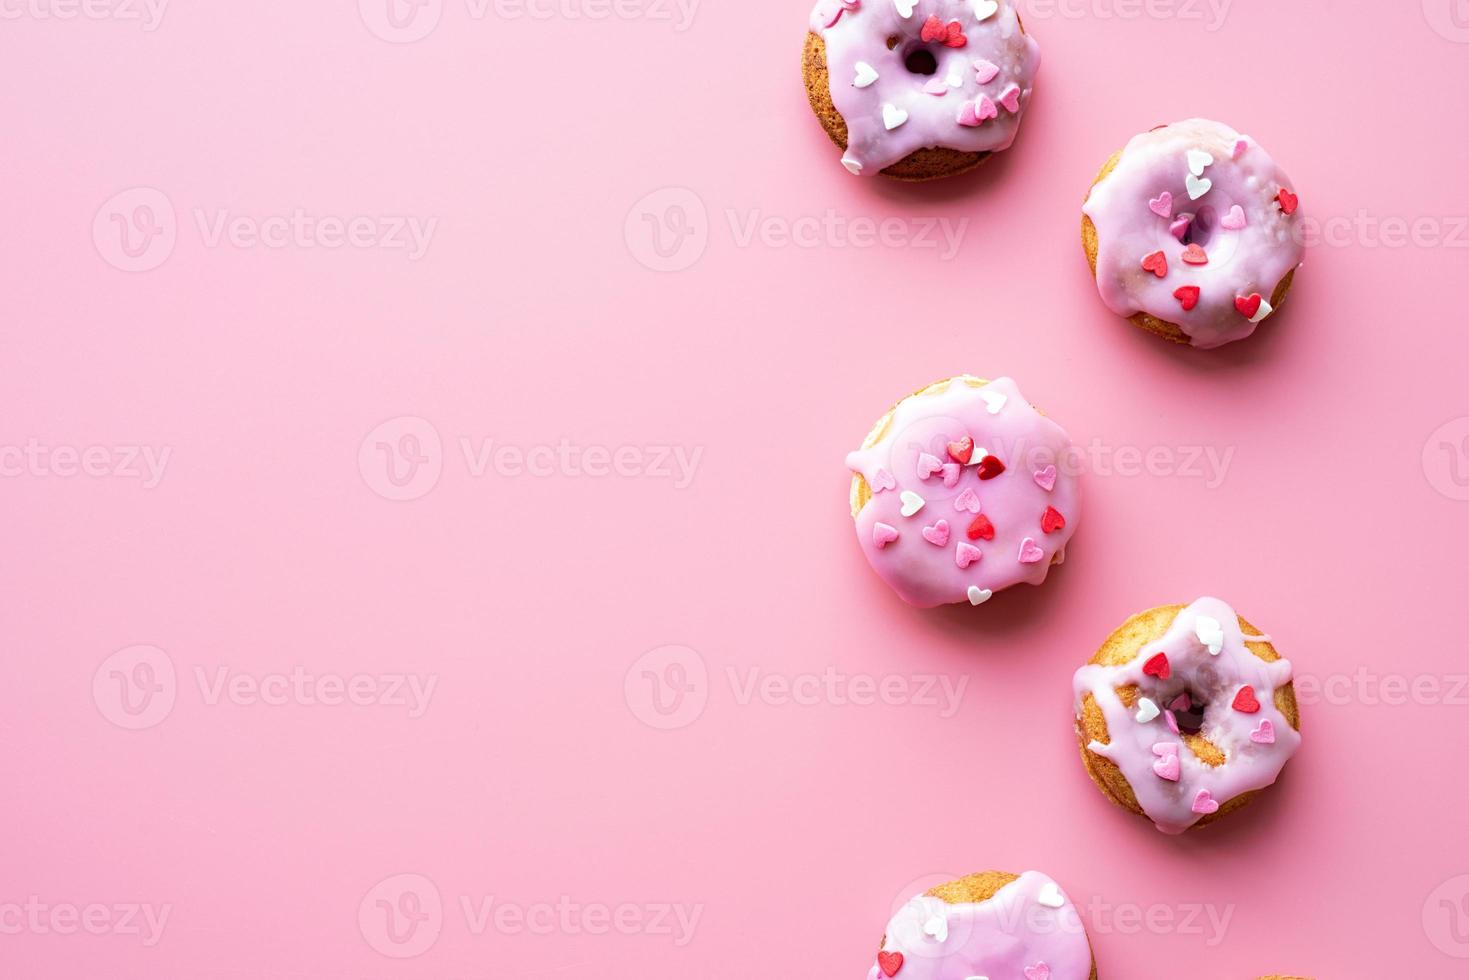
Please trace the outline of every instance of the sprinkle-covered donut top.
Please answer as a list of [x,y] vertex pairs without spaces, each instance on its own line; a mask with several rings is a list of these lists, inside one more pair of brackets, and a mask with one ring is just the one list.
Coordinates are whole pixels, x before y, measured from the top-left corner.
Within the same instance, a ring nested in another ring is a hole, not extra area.
[[1079,913],[1053,879],[1039,872],[1027,871],[983,902],[950,904],[935,896],[918,896],[903,906],[888,924],[885,941],[867,980],[963,980],[976,977],[1011,980],[1088,980],[1093,960]]
[[979,606],[998,591],[1021,582],[1041,584],[1053,562],[1059,563],[1080,517],[1079,484],[1067,432],[1035,410],[1008,377],[989,382],[966,376],[935,384],[903,400],[869,435],[862,448],[848,455],[846,464],[854,472],[853,507],[858,540],[873,569],[906,601],[922,608],[963,601]]
[[848,127],[847,148],[840,162],[853,174],[872,175],[924,147],[944,147],[967,152],[999,151],[1010,147],[1031,94],[1040,54],[1036,42],[1023,32],[1011,0],[818,0],[809,27],[824,39],[832,101]]
[[1084,209],[1097,232],[1096,282],[1103,300],[1112,311],[1125,318],[1141,312],[1178,325],[1196,347],[1211,348],[1249,336],[1272,311],[1270,300],[1278,283],[1301,263],[1304,252],[1298,196],[1289,179],[1258,144],[1221,123],[1191,119],[1136,136],[1128,143],[1114,169],[1092,188]]
[[[1292,679],[1289,660],[1264,661],[1246,648],[1246,642],[1269,642],[1269,636],[1244,636],[1234,609],[1218,599],[1203,597],[1179,612],[1163,637],[1141,647],[1132,661],[1116,666],[1089,664],[1077,671],[1074,678],[1077,714],[1081,713],[1084,695],[1091,694],[1106,720],[1109,743],[1090,742],[1088,750],[1111,761],[1120,769],[1146,814],[1163,833],[1179,834],[1238,795],[1271,785],[1300,743],[1300,735],[1275,705],[1275,693]],[[1211,765],[1196,756],[1180,733],[1184,723],[1223,755],[1223,764]],[[1139,694],[1130,708],[1116,690],[1135,685]]]

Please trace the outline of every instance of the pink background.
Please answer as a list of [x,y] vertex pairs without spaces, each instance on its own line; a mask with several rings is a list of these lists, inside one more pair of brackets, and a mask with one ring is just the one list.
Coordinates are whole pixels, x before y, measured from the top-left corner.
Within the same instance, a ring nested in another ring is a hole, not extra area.
[[[1469,896],[1462,761],[1469,744],[1460,588],[1469,529],[1469,405],[1461,286],[1469,272],[1463,187],[1469,148],[1453,115],[1469,68],[1469,13],[1446,1],[1233,2],[1219,26],[1202,6],[1136,8],[1124,0],[1022,5],[1045,61],[1016,149],[969,178],[919,188],[850,178],[807,109],[797,70],[806,6],[704,0],[685,29],[659,15],[589,20],[586,0],[541,19],[444,0],[436,30],[408,44],[375,35],[372,2],[178,3],[152,31],[120,19],[1,19],[0,447],[103,447],[94,477],[5,458],[0,776],[6,786],[0,864],[0,974],[22,977],[213,978],[862,977],[893,903],[940,877],[986,868],[1047,870],[1084,906],[1233,910],[1221,942],[1199,927],[1092,928],[1103,977],[1235,979],[1278,970],[1328,978],[1463,976],[1469,923],[1441,906]],[[1174,459],[1152,475],[1087,474],[1085,516],[1066,567],[981,609],[908,610],[867,569],[851,536],[843,458],[896,396],[960,371],[1011,376],[1080,443]],[[1129,612],[1214,592],[1271,633],[1301,673],[1351,684],[1305,706],[1306,745],[1274,792],[1228,824],[1174,841],[1108,804],[1081,772],[1069,720],[1071,672]],[[1098,165],[1137,129],[1194,114],[1218,117],[1258,138],[1291,173],[1311,218],[1361,223],[1309,254],[1287,307],[1252,340],[1208,355],[1169,347],[1109,316],[1089,283],[1078,240],[1079,204]],[[314,216],[438,219],[420,259],[390,249],[210,245],[195,212],[259,219],[299,210]],[[298,668],[341,681],[415,673],[437,678],[428,710],[209,697],[196,672],[263,678]],[[739,698],[748,670],[788,680],[833,669],[851,677],[969,679],[960,708]],[[472,473],[459,443],[627,448],[625,475]],[[489,898],[523,909],[559,901],[648,911],[631,935],[473,926],[462,907]],[[156,944],[118,926],[69,936],[5,912],[32,899],[49,907],[146,903],[171,912]],[[140,643],[175,674],[172,708],[128,731],[109,657]],[[812,248],[739,234],[756,217],[778,228],[831,209],[845,220],[899,218],[897,244],[859,247],[826,230]],[[169,203],[147,271],[125,272],[112,215],[134,216],[140,186]],[[439,480],[399,502],[374,452],[408,434]],[[428,918],[396,945],[375,900],[406,872]],[[647,669],[694,686],[675,729],[658,730]],[[645,211],[669,233],[686,226],[680,271],[657,272]],[[157,486],[116,471],[130,445],[172,453]],[[956,256],[908,240],[936,218],[969,222]],[[1189,475],[1184,446],[1234,452],[1222,484]],[[702,453],[686,488],[651,466],[657,445]],[[660,903],[702,909],[683,946],[649,920]],[[1383,246],[1376,231],[1422,218],[1418,243]],[[1398,704],[1389,678],[1443,685]],[[640,657],[672,643],[676,668]]]

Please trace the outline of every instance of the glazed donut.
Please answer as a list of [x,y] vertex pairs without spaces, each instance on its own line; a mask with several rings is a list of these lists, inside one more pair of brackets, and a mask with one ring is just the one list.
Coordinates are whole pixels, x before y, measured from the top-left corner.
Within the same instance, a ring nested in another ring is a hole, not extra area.
[[1271,641],[1219,599],[1203,598],[1188,606],[1161,606],[1133,616],[1113,632],[1090,662],[1075,673],[1074,686],[1077,731],[1085,768],[1105,795],[1120,806],[1151,819],[1163,833],[1176,834],[1211,822],[1245,805],[1258,791],[1272,784],[1301,742],[1291,663],[1280,658]]
[[990,870],[941,885],[906,903],[890,921],[867,980],[946,980],[979,976],[1002,980],[1096,980],[1097,972],[1081,916],[1053,879],[1033,870],[1018,875]]
[[1221,123],[1192,118],[1136,136],[1103,166],[1084,204],[1082,223],[1083,245],[1101,297],[1108,308],[1146,330],[1176,342],[1209,349],[1253,334],[1256,326],[1283,303],[1304,252],[1299,202],[1290,180],[1258,144]]
[[990,154],[1010,147],[1031,94],[1040,55],[1035,41],[1025,34],[1011,0],[819,0],[811,16],[803,57],[803,72],[808,99],[831,140],[844,150],[840,163],[851,173],[861,175],[883,174],[900,179],[921,180],[954,175],[974,168]]
[[1064,429],[1035,410],[1008,377],[990,382],[966,375],[935,383],[906,398],[879,420],[859,449],[846,457],[847,466],[854,474],[849,498],[859,544],[877,574],[907,602],[920,608],[963,602],[980,605],[998,591],[1022,582],[1040,585],[1052,564],[1060,564],[1080,516],[1079,482],[1068,457],[1073,447]]

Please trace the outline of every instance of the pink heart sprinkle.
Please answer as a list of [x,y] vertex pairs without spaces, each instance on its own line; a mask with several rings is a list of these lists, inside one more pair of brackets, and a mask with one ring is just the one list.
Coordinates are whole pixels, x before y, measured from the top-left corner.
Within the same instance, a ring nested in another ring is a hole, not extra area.
[[920,479],[927,479],[936,473],[941,473],[943,466],[942,461],[935,456],[926,452],[920,454],[918,459],[917,470]]
[[982,553],[978,548],[966,542],[960,541],[956,547],[955,560],[959,568],[964,569],[981,559]]
[[1044,469],[1037,471],[1033,474],[1034,481],[1041,487],[1049,492],[1053,490],[1057,477],[1057,471],[1055,465],[1048,465]]
[[1036,965],[1024,967],[1024,974],[1027,980],[1050,980],[1051,976],[1051,971],[1048,965],[1043,962],[1037,962]]
[[1213,799],[1210,793],[1207,789],[1201,789],[1196,796],[1192,805],[1192,812],[1205,815],[1215,813],[1219,808],[1219,803]]
[[984,59],[976,59],[973,63],[977,73],[977,81],[982,84],[987,83],[995,78],[999,72],[998,66]]
[[876,522],[873,527],[872,535],[875,546],[880,550],[884,548],[889,543],[896,540],[899,536],[896,528],[881,522]]
[[1153,770],[1157,776],[1168,781],[1178,781],[1181,774],[1181,765],[1178,743],[1157,743],[1151,748],[1154,754],[1160,756],[1153,764]]
[[1169,228],[1171,234],[1181,242],[1185,236],[1190,226],[1194,216],[1191,214],[1180,214],[1174,219]]
[[993,102],[987,96],[981,95],[976,101],[963,103],[958,114],[958,121],[960,125],[971,127],[979,126],[987,119],[996,118],[998,113]]
[[1166,724],[1174,734],[1180,734],[1180,729],[1175,714],[1171,709],[1164,712]]
[[1171,742],[1160,742],[1154,744],[1152,747],[1153,754],[1160,757],[1175,756],[1179,755],[1181,747],[1179,743]]
[[966,488],[955,497],[954,506],[956,511],[966,511],[973,514],[980,513],[981,505],[979,498],[971,488]]
[[956,485],[962,473],[962,467],[956,463],[944,463],[942,469],[942,482],[947,487],[952,487]]
[[924,527],[922,531],[923,538],[932,544],[941,547],[947,544],[950,534],[950,529],[946,520],[940,519],[933,525]]
[[1191,700],[1188,692],[1183,692],[1169,704],[1170,708],[1176,711],[1187,711],[1191,706]]
[[880,468],[873,476],[870,482],[873,488],[874,493],[895,489],[896,485],[895,477],[885,468]]
[[1156,198],[1150,199],[1149,204],[1150,210],[1159,216],[1166,219],[1171,217],[1172,213],[1172,197],[1171,192],[1165,190]]
[[1237,160],[1248,150],[1248,144],[1246,140],[1241,138],[1235,144],[1232,156],[1233,159]]
[[1012,113],[1017,113],[1019,110],[1019,102],[1021,91],[1020,87],[1013,83],[1000,95],[999,103]]
[[948,87],[944,79],[940,78],[934,78],[924,85],[923,91],[928,94],[937,96],[941,96],[947,93]]
[[1273,723],[1268,719],[1263,719],[1260,723],[1251,733],[1250,737],[1252,742],[1263,744],[1273,744],[1275,741],[1275,733]]
[[1026,564],[1039,562],[1044,556],[1043,550],[1033,538],[1027,537],[1021,543],[1018,554],[1018,561]]
[[1245,228],[1247,223],[1245,215],[1241,206],[1237,204],[1231,208],[1221,220],[1221,227],[1228,230],[1239,230]]

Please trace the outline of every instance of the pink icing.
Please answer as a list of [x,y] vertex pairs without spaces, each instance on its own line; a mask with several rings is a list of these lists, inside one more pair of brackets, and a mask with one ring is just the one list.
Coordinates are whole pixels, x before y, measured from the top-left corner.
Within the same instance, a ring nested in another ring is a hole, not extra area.
[[[1063,428],[1038,413],[1025,399],[1012,379],[1000,378],[979,389],[956,379],[943,390],[909,397],[898,405],[882,437],[874,444],[849,454],[845,463],[876,489],[875,474],[884,471],[894,476],[895,488],[874,493],[855,517],[857,538],[874,570],[906,601],[921,608],[971,600],[970,588],[993,592],[1021,583],[1043,583],[1054,558],[1062,556],[1080,517],[1079,480],[1066,458],[1073,445]],[[952,485],[933,472],[925,455],[950,460],[947,445],[969,436],[975,443],[971,459]],[[941,518],[949,524],[951,540],[941,548],[922,532]],[[988,480],[980,479],[984,451],[1004,465],[1004,471]],[[1065,526],[1048,532],[1041,526],[1049,506],[1064,516]],[[879,546],[873,536],[878,523],[897,530],[898,537]],[[969,528],[982,516],[992,527],[992,537],[970,537]],[[923,507],[905,517],[902,512],[915,495]],[[1057,467],[1052,489],[1045,488],[1051,466]],[[1037,482],[1036,472],[1046,472],[1047,479]]]
[[[951,904],[932,896],[919,896],[906,903],[888,923],[883,951],[901,953],[903,960],[894,980],[963,980],[980,975],[995,980],[1009,980],[1032,976],[1060,980],[1085,980],[1090,976],[1092,957],[1079,913],[1053,880],[1040,872],[1027,871],[983,902]],[[887,974],[875,963],[868,972],[868,980],[887,980]]]
[[[853,173],[870,176],[924,147],[945,147],[966,152],[999,151],[1011,146],[1030,95],[1039,61],[1038,44],[1023,32],[1011,0],[862,0],[818,0],[809,28],[824,38],[832,101],[848,127],[848,145],[841,162]],[[964,39],[961,46],[923,38],[924,25],[936,16],[948,32],[955,21]],[[931,76],[907,69],[905,60],[918,47],[931,52],[938,66]],[[889,36],[900,39],[891,50],[886,43]],[[877,79],[859,86],[873,71]]]
[[[1083,211],[1095,223],[1098,242],[1096,281],[1103,300],[1114,313],[1126,317],[1142,311],[1170,323],[1177,323],[1196,347],[1211,348],[1252,335],[1258,321],[1268,316],[1268,303],[1279,280],[1301,264],[1304,249],[1299,225],[1303,212],[1285,215],[1277,197],[1283,187],[1295,191],[1289,179],[1257,144],[1218,122],[1191,119],[1136,136],[1127,144],[1115,169],[1092,189]],[[1236,307],[1235,299],[1258,293],[1267,303],[1267,311],[1252,320]],[[1140,268],[1144,257],[1161,249],[1168,260],[1168,274],[1160,278]],[[1197,242],[1207,255],[1207,265],[1187,265],[1183,260],[1186,245]],[[1200,293],[1197,305],[1186,311],[1175,293],[1182,286],[1198,286]],[[1201,151],[1214,159],[1198,175],[1191,174],[1189,151]],[[1171,202],[1172,215],[1163,212],[1163,202]]]
[[[1266,663],[1247,650],[1235,611],[1219,599],[1201,598],[1180,612],[1163,637],[1140,648],[1134,659],[1120,666],[1086,665],[1075,673],[1074,688],[1078,718],[1084,694],[1091,693],[1106,720],[1110,743],[1091,742],[1087,749],[1119,766],[1146,814],[1164,834],[1181,834],[1208,812],[1243,793],[1271,785],[1300,743],[1300,735],[1274,706],[1274,692],[1291,680],[1292,666],[1286,659]],[[1200,761],[1178,737],[1173,707],[1185,692],[1194,706],[1204,703],[1200,734],[1226,755],[1225,764],[1215,768]],[[1114,689],[1136,684],[1140,697],[1171,708],[1141,723],[1137,719],[1137,708],[1128,709]],[[1236,710],[1232,705],[1244,685],[1251,685],[1260,707],[1252,713]],[[1166,654],[1170,670],[1167,681],[1144,672],[1144,665],[1159,653]],[[1209,638],[1219,653],[1210,653]],[[1177,767],[1164,760],[1177,757]]]

